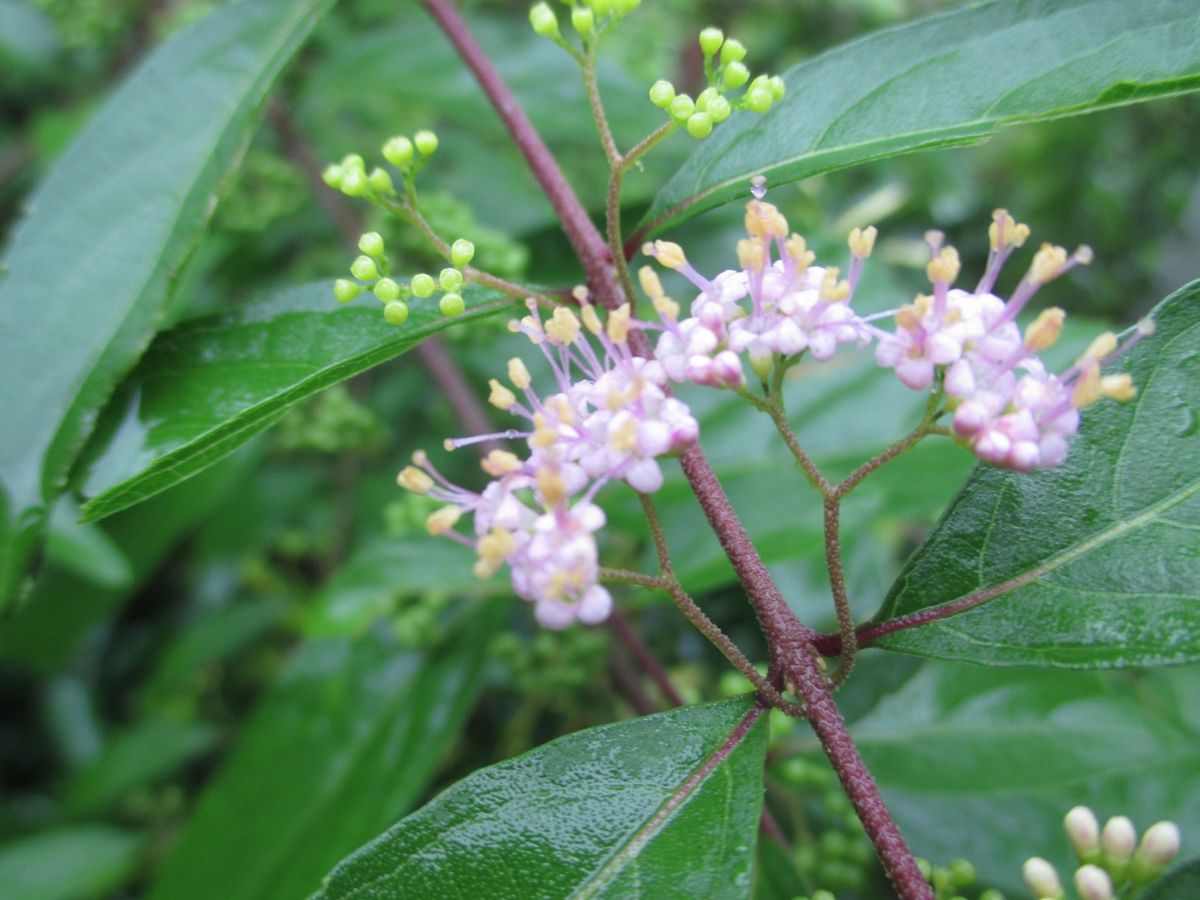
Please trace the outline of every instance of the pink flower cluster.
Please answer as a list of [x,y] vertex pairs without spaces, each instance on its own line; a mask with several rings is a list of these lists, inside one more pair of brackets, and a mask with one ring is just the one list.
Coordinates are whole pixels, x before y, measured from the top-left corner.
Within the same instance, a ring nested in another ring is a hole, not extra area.
[[[506,450],[492,450],[481,463],[492,480],[479,494],[445,480],[422,452],[399,476],[400,485],[448,504],[429,516],[427,528],[473,547],[479,555],[475,573],[485,578],[507,563],[516,593],[534,604],[536,619],[547,628],[561,629],[577,620],[589,625],[605,620],[612,609],[611,595],[598,583],[599,567],[595,533],[605,522],[604,513],[592,500],[607,482],[620,479],[641,493],[653,493],[664,479],[657,459],[689,447],[698,438],[698,425],[685,405],[662,390],[667,380],[662,365],[633,356],[626,341],[633,324],[628,305],[612,311],[603,323],[593,307],[582,299],[580,316],[562,306],[544,323],[532,301],[528,317],[509,325],[541,350],[553,373],[557,392],[543,398],[534,390],[530,373],[519,357],[508,361],[508,385],[492,378],[489,402],[528,421],[528,429],[446,442],[447,450],[494,438],[524,439],[530,454],[524,459]],[[473,516],[473,537],[454,530],[464,513]]]

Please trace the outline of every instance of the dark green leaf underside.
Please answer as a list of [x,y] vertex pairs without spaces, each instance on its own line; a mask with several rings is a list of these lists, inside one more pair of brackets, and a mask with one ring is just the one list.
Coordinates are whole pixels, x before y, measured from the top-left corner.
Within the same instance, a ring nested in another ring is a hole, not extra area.
[[794,67],[785,75],[788,96],[764,117],[742,112],[716,130],[658,194],[639,231],[640,236],[747,194],[749,178],[761,172],[775,185],[907,152],[980,142],[1007,125],[1084,113],[1200,88],[1200,19],[1194,4],[1163,0],[1133,4],[1120,0],[1004,0],[970,7],[880,31]]
[[1080,666],[1133,666],[1178,663],[1200,659],[1200,282],[1194,282],[1167,299],[1151,314],[1158,329],[1112,368],[1129,371],[1140,389],[1136,399],[1125,405],[1104,401],[1085,411],[1080,433],[1064,466],[1030,476],[980,467],[907,565],[876,618],[881,622],[947,604],[963,604],[983,590],[1012,586],[997,598],[936,622],[887,635],[879,644],[889,649],[992,664]]

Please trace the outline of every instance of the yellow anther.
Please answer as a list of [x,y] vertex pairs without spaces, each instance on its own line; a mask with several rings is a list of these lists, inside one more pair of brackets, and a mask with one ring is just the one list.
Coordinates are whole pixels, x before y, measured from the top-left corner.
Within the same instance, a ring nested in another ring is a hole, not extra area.
[[1059,307],[1044,309],[1026,331],[1024,343],[1027,348],[1034,352],[1039,352],[1053,345],[1059,339],[1065,318],[1065,312]]
[[988,230],[991,249],[997,251],[1004,247],[1012,247],[1019,248],[1024,245],[1030,234],[1030,230],[1027,225],[1019,223],[1004,209],[998,209],[993,212],[993,220]]
[[534,414],[533,420],[535,428],[533,433],[529,440],[531,446],[540,449],[545,449],[553,446],[557,439],[557,432],[549,427],[543,414],[539,412]]
[[507,330],[511,333],[517,333],[520,331],[520,327],[521,323],[517,319],[512,319],[507,322]]
[[1156,327],[1154,320],[1148,318],[1144,318],[1137,323],[1136,329],[1138,336],[1145,337],[1154,334]]
[[496,528],[478,540],[477,551],[479,558],[474,567],[474,572],[477,577],[484,578],[489,577],[497,571],[509,555],[517,549],[517,542],[515,536],[510,532],[502,529]]
[[581,307],[581,316],[583,324],[592,334],[599,335],[603,330],[603,325],[593,305],[588,304]]
[[760,238],[766,236],[783,238],[788,232],[788,224],[786,219],[773,204],[757,200],[752,200],[747,204],[744,222],[747,233],[752,237]]
[[495,478],[499,478],[518,470],[522,467],[522,463],[516,455],[508,451],[493,448],[481,462],[481,467],[486,474]]
[[427,494],[435,483],[428,474],[414,466],[407,466],[398,474],[397,482],[400,487],[417,494]]
[[631,417],[609,437],[609,447],[616,452],[627,453],[637,448],[637,420]]
[[1080,265],[1090,265],[1094,258],[1094,253],[1092,249],[1089,245],[1080,245],[1076,250],[1073,255],[1074,260]]
[[427,531],[432,535],[442,535],[452,529],[462,515],[459,507],[452,505],[448,505],[437,510],[428,516],[425,523]]
[[1066,264],[1067,260],[1067,254],[1065,248],[1044,243],[1035,255],[1028,277],[1034,284],[1044,284],[1054,279]]
[[830,303],[843,301],[848,298],[850,291],[848,282],[838,280],[839,271],[838,267],[828,267],[825,271],[820,288],[819,294],[821,301]]
[[537,472],[536,481],[538,491],[542,498],[543,503],[547,506],[555,506],[561,504],[566,498],[566,484],[562,476],[555,470],[547,466],[542,468]]
[[1072,402],[1076,407],[1081,409],[1091,405],[1101,397],[1101,378],[1098,364],[1093,360],[1089,360],[1088,364],[1084,366],[1072,393]]
[[795,268],[798,273],[802,272],[815,261],[815,253],[808,250],[805,239],[800,234],[792,234],[785,243],[785,249]]
[[519,358],[514,357],[509,360],[507,366],[509,379],[518,389],[523,390],[529,388],[531,381],[531,376],[523,361]]
[[740,239],[737,245],[737,254],[740,265],[743,269],[757,271],[763,268],[765,260],[765,251],[761,240],[753,239]]
[[561,425],[572,425],[576,422],[575,412],[566,396],[562,394],[557,394],[546,401],[545,406],[555,417]]
[[639,282],[646,295],[653,300],[664,295],[664,290],[656,271],[649,266],[644,266],[639,269],[638,274]]
[[1134,398],[1138,391],[1132,380],[1132,376],[1126,372],[1102,377],[1100,381],[1100,391],[1103,396],[1119,402],[1126,402]]
[[574,299],[581,304],[588,302],[589,298],[589,291],[586,285],[580,284],[572,288],[571,294]]
[[491,390],[489,395],[488,402],[497,408],[503,410],[508,410],[515,404],[516,400],[515,394],[496,379],[489,379],[489,386]]
[[896,320],[899,327],[906,330],[913,330],[919,327],[922,319],[931,310],[933,298],[929,295],[918,294],[913,303],[902,307],[897,311]]
[[1086,365],[1089,360],[1099,362],[1114,352],[1118,345],[1116,336],[1111,332],[1104,332],[1095,338],[1076,363],[1081,366]]
[[957,250],[951,246],[946,246],[939,251],[938,255],[927,264],[926,271],[930,281],[936,284],[952,284],[957,278],[961,268],[961,264]]
[[555,310],[551,318],[544,328],[551,340],[563,345],[571,345],[580,335],[580,322],[576,315],[567,307],[559,306]]
[[848,241],[849,247],[853,255],[860,258],[868,258],[872,253],[878,233],[874,226],[870,226],[865,229],[855,228],[851,230]]
[[680,308],[679,304],[668,297],[664,295],[653,299],[653,304],[656,311],[663,320],[677,320]]
[[531,315],[521,318],[519,325],[510,324],[510,331],[516,332],[521,331],[523,326],[524,331],[532,343],[539,346],[543,341],[543,330],[540,321],[535,317]]
[[664,266],[671,269],[676,269],[686,264],[686,257],[681,247],[675,243],[660,240],[656,240],[653,244],[652,255]]
[[627,340],[631,318],[631,307],[626,303],[609,313],[607,324],[607,334],[614,343],[623,343]]

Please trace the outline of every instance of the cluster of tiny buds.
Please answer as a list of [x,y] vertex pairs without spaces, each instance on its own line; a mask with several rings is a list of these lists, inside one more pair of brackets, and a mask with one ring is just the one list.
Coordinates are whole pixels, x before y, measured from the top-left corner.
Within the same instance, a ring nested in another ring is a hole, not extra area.
[[[386,170],[377,165],[367,174],[363,157],[355,153],[346,155],[339,163],[329,165],[323,172],[323,178],[326,184],[348,196],[366,199],[373,202],[395,196],[396,192],[392,178]],[[394,136],[384,144],[381,151],[384,159],[399,171],[406,183],[411,183],[417,173],[437,150],[439,143],[437,135],[430,130],[422,130],[415,133],[411,139],[405,136]]]
[[465,310],[465,302],[460,292],[464,283],[464,269],[471,261],[475,252],[474,244],[466,239],[456,240],[450,248],[451,266],[442,269],[437,277],[424,273],[415,274],[406,285],[389,276],[389,265],[383,239],[376,231],[362,234],[358,244],[361,254],[351,263],[350,272],[354,280],[338,279],[334,285],[334,295],[339,303],[350,303],[368,286],[379,301],[384,304],[383,315],[388,324],[403,325],[410,315],[407,300],[411,297],[427,299],[440,289],[443,293],[439,301],[439,312],[448,317],[460,316]]
[[[642,0],[562,0],[570,9],[571,26],[587,46],[608,27],[618,22],[639,6]],[[560,31],[556,15],[548,2],[538,2],[530,8],[530,22],[533,29],[538,35],[548,38],[566,47],[566,43]]]
[[[784,97],[786,89],[783,79],[778,76],[760,75],[751,80],[749,71],[743,61],[747,52],[746,47],[738,40],[726,37],[719,28],[708,27],[699,34],[699,44],[703,53],[707,87],[694,99],[685,93],[677,93],[670,81],[658,80],[649,90],[650,101],[668,113],[673,121],[684,126],[693,138],[702,139],[711,134],[714,126],[728,118],[734,109],[746,109],[760,114],[768,111],[773,104]],[[740,97],[731,103],[726,94],[743,86],[747,88]]]
[[[1180,850],[1180,831],[1175,823],[1167,821],[1158,822],[1147,829],[1139,844],[1134,824],[1125,816],[1109,818],[1102,830],[1093,811],[1085,806],[1076,806],[1064,817],[1064,830],[1080,864],[1074,875],[1074,885],[1081,900],[1112,900],[1145,887],[1155,881],[1175,858]],[[1066,895],[1054,865],[1042,858],[1034,856],[1023,865],[1024,881],[1038,900],[1065,900]]]

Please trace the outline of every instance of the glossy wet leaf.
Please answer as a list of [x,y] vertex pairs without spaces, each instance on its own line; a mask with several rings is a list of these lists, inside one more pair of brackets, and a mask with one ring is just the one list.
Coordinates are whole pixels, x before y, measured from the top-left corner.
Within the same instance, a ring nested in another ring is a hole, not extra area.
[[743,112],[717,128],[659,193],[638,232],[656,231],[722,203],[747,197],[750,177],[761,172],[775,185],[912,151],[980,142],[1007,125],[1078,114],[1200,88],[1200,21],[1193,4],[1159,0],[1132,5],[1121,0],[1038,0],[1018,4],[1004,0],[969,7],[876,32],[803,63],[786,73],[787,95],[765,117]]
[[72,498],[64,496],[55,505],[50,517],[46,551],[48,559],[95,585],[118,589],[126,587],[132,582],[134,575],[129,560],[108,534],[97,524],[81,524],[79,508]]
[[467,291],[471,311],[453,320],[441,315],[433,303],[413,302],[411,316],[404,326],[390,326],[382,317],[380,304],[369,295],[350,306],[338,307],[327,282],[290,290],[235,310],[188,321],[158,337],[105,413],[113,433],[98,433],[103,447],[92,462],[83,492],[90,497],[82,509],[86,520],[96,520],[139,502],[207,467],[277,420],[289,408],[318,391],[412,349],[424,339],[448,327],[508,308],[490,291]]
[[401,816],[419,799],[474,703],[489,642],[506,607],[502,602],[473,609],[466,623],[449,634],[444,644],[421,651],[404,649],[385,626],[355,637],[311,639],[299,648],[240,735],[238,743],[203,796],[149,895],[164,900],[221,897],[225,900],[287,900],[308,895],[333,864]]
[[30,213],[13,233],[0,279],[0,308],[6,321],[21,325],[0,329],[0,382],[8,386],[0,412],[0,604],[5,602],[23,576],[27,559],[43,531],[48,503],[56,496],[104,401],[144,349],[169,300],[171,279],[178,274],[203,231],[224,175],[248,140],[259,107],[276,76],[301,43],[330,0],[251,0],[226,6],[164,43],[117,89],[51,171],[29,202]]
[[141,834],[107,825],[92,824],[62,827],[19,838],[0,845],[0,896],[25,900],[77,900],[82,897],[110,896],[134,876],[146,840]]
[[766,720],[743,697],[664,713],[571,734],[506,762],[475,772],[341,863],[326,879],[320,900],[399,895],[469,898],[587,897],[748,896],[762,800],[762,770],[767,738]]
[[1140,393],[1128,404],[1102,402],[1084,412],[1080,434],[1067,461],[1057,469],[1026,475],[979,467],[946,514],[906,566],[876,619],[881,622],[947,604],[964,603],[981,591],[1012,587],[995,598],[955,615],[882,638],[881,646],[918,654],[994,664],[1077,666],[1132,666],[1176,663],[1200,659],[1200,282],[1194,282],[1164,301],[1152,314],[1158,329],[1111,368],[1131,372]]
[[1063,815],[1076,804],[1090,805],[1101,817],[1128,815],[1140,831],[1162,818],[1176,821],[1183,831],[1183,858],[1200,850],[1200,808],[1194,801],[1200,786],[1200,668],[1182,667],[1147,674],[1023,671],[929,661],[922,671],[850,729],[914,853],[932,860],[967,858],[977,866],[981,882],[994,885],[1012,897],[1027,896],[1020,879],[1021,863],[1034,854],[1054,861],[1060,872],[1072,872],[1071,855],[1061,824]]

